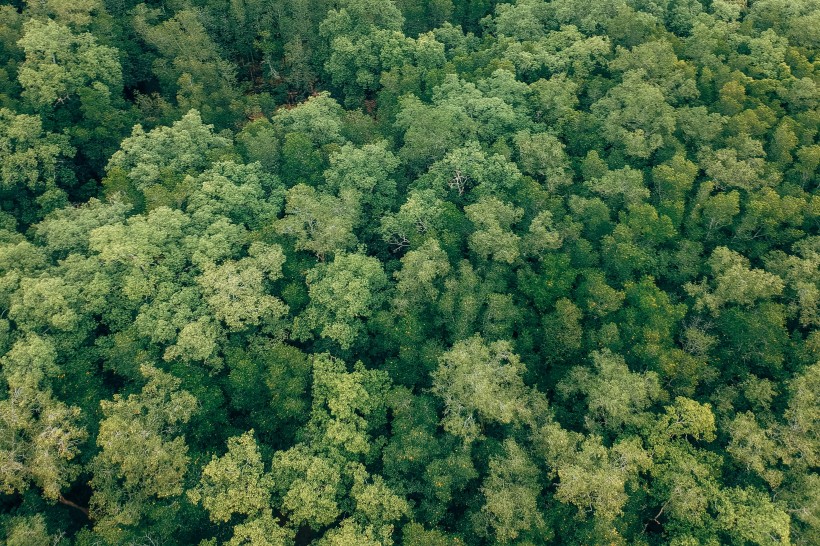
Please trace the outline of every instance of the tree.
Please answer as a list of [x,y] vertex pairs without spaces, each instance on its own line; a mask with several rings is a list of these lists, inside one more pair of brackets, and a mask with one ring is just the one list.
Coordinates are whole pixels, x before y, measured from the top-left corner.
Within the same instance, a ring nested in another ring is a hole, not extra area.
[[245,545],[254,546],[290,546],[293,542],[293,532],[281,526],[271,512],[267,511],[258,517],[237,525],[234,528],[234,533],[231,539],[227,544],[231,546],[241,546]]
[[381,476],[368,474],[363,467],[358,467],[353,474],[353,486],[351,490],[351,495],[356,504],[356,510],[352,518],[358,521],[360,526],[366,529],[373,529],[374,533],[381,538],[382,543],[392,544],[391,536],[394,530],[394,524],[408,514],[410,506],[408,502],[394,491]]
[[580,393],[586,398],[587,412],[584,418],[586,427],[593,433],[619,432],[622,427],[634,428],[642,428],[651,417],[646,412],[653,404],[664,396],[656,373],[648,372],[641,374],[630,371],[622,357],[607,351],[596,352],[591,353],[595,373],[584,367],[576,367],[571,370],[566,378],[559,383],[559,392],[564,399]]
[[521,535],[536,534],[542,538],[548,532],[538,508],[538,499],[541,488],[539,481],[539,469],[533,464],[528,455],[514,440],[509,439],[504,442],[504,455],[490,458],[489,474],[483,483],[482,490],[485,501],[477,520],[490,526],[498,543],[508,543],[515,540]]
[[270,474],[266,473],[259,449],[251,430],[240,436],[229,438],[227,453],[221,457],[215,457],[204,467],[198,488],[189,490],[188,495],[192,502],[201,503],[208,510],[211,521],[228,522],[234,514],[241,514],[252,518],[257,515],[269,513],[274,482]]
[[63,499],[62,493],[79,474],[80,468],[73,460],[78,454],[80,446],[87,436],[87,432],[80,424],[80,408],[68,406],[53,397],[48,381],[58,374],[55,348],[49,340],[34,333],[17,340],[2,360],[3,377],[8,387],[7,395],[0,403],[0,487],[6,493],[24,493],[33,482],[48,500]]
[[409,523],[403,527],[403,543],[409,546],[451,546],[457,544],[459,539],[448,535],[441,531],[437,530],[426,530],[421,524],[415,523]]
[[583,315],[580,309],[569,298],[561,298],[555,302],[555,311],[543,316],[541,326],[543,332],[542,353],[545,359],[550,362],[559,361],[567,361],[572,356],[576,355],[582,349],[583,331],[581,320]]
[[624,73],[624,78],[630,77],[634,71],[635,76],[640,77],[661,89],[669,103],[675,105],[697,98],[699,93],[697,87],[695,77],[696,71],[694,66],[685,61],[678,59],[670,42],[665,40],[656,40],[643,43],[628,50],[621,47],[616,48],[616,58],[610,62],[610,68]]
[[7,536],[7,544],[10,546],[35,546],[45,544],[57,544],[61,537],[48,534],[45,519],[41,513],[33,516],[14,518],[9,524],[9,528]]
[[703,404],[691,399],[678,396],[671,405],[665,407],[665,412],[656,424],[658,439],[666,441],[676,438],[683,438],[698,441],[714,441],[716,429],[715,417],[710,404]]
[[38,107],[52,107],[76,96],[82,89],[93,88],[116,95],[122,90],[122,71],[116,50],[98,43],[91,33],[75,34],[68,28],[48,19],[44,22],[37,19],[32,19],[24,25],[24,35],[19,44],[26,53],[26,59],[19,69],[18,77],[24,89],[23,95]]
[[63,208],[54,211],[34,226],[37,240],[42,242],[46,252],[54,258],[63,259],[72,253],[77,254],[87,253],[89,247],[90,235],[93,230],[104,225],[123,222],[131,207],[127,204],[117,199],[105,202],[92,198],[82,206]]
[[467,217],[477,228],[470,236],[469,243],[471,250],[484,260],[492,260],[512,264],[520,254],[520,237],[512,232],[511,226],[523,217],[523,210],[512,206],[493,197],[479,199],[475,204],[465,207],[465,213]]
[[794,196],[781,196],[774,190],[770,188],[765,188],[750,195],[746,204],[745,213],[738,226],[736,232],[738,238],[746,241],[751,253],[763,246],[761,239],[770,244],[778,246],[785,246],[803,235],[802,227],[805,216],[804,212],[807,202],[799,197]]
[[439,27],[442,24],[450,20],[453,14],[454,4],[452,0],[425,0],[422,2],[412,2],[405,0],[399,0],[394,3],[402,11],[405,21],[404,29],[408,35],[414,36],[428,30]]
[[537,176],[543,180],[547,189],[551,192],[556,192],[572,183],[572,174],[564,145],[553,135],[549,133],[543,133],[531,134],[527,132],[522,132],[515,135],[515,141],[519,156],[518,164],[524,173]]
[[499,154],[487,154],[477,141],[468,141],[465,145],[451,151],[442,159],[431,166],[427,174],[417,180],[414,185],[419,189],[435,189],[439,195],[448,190],[450,198],[456,202],[476,196],[495,196],[510,193],[522,177],[516,165]]
[[356,36],[364,35],[370,32],[375,28],[381,28],[398,31],[402,28],[403,18],[401,12],[392,1],[373,6],[361,0],[344,0],[338,10],[331,10],[320,26],[322,32],[328,35],[345,34]]
[[370,440],[369,433],[386,422],[387,395],[389,394],[390,380],[385,372],[378,370],[366,370],[360,361],[354,365],[352,372],[348,372],[344,361],[323,353],[313,358],[313,403],[310,422],[308,426],[316,448],[344,454],[353,459],[363,456],[367,461],[377,448]]
[[598,271],[593,270],[585,273],[582,280],[579,284],[576,299],[577,302],[584,305],[587,312],[596,317],[604,317],[622,308],[625,298],[625,293],[614,288],[608,284],[605,277]]
[[817,410],[817,392],[814,388],[820,379],[820,367],[816,364],[807,368],[792,379],[789,385],[790,397],[788,406],[784,413],[787,427],[782,437],[785,441],[790,463],[798,466],[809,465],[815,465],[818,459],[818,446],[820,442],[816,434],[816,425],[820,418],[820,414]]
[[326,193],[317,191],[311,187],[303,184],[298,184],[288,190],[286,195],[285,216],[275,224],[279,233],[296,238],[294,248],[313,252],[321,262],[330,254],[341,253],[353,246],[357,241],[353,230],[359,219],[360,213],[355,194],[346,199],[335,197]]
[[[187,197],[187,188],[184,183],[185,175],[194,174],[205,169],[230,142],[224,137],[214,134],[212,125],[207,125],[202,122],[199,112],[191,110],[170,127],[159,127],[146,133],[141,125],[135,126],[130,137],[122,141],[120,148],[111,158],[106,167],[109,193],[124,191],[125,197],[135,201],[138,206],[146,205],[149,209],[178,202]],[[122,176],[124,181],[118,182]]]
[[732,421],[729,428],[731,439],[726,449],[736,461],[746,472],[753,472],[759,475],[773,487],[779,486],[783,478],[782,473],[775,468],[777,461],[777,447],[774,441],[770,438],[771,433],[759,426],[752,411],[737,415]]
[[448,152],[465,143],[477,131],[476,124],[463,109],[453,104],[431,106],[423,103],[413,95],[400,99],[399,104],[400,110],[396,117],[396,127],[403,131],[403,146],[399,152],[399,157],[403,160],[417,173],[422,172],[433,162],[443,157]]
[[[409,511],[406,501],[395,494],[380,476],[370,474],[360,461],[373,462],[378,455],[378,442],[374,442],[371,434],[385,424],[390,381],[386,373],[378,370],[368,370],[359,362],[349,372],[344,362],[325,353],[313,357],[313,404],[303,443],[275,454],[272,465],[276,495],[290,522],[299,527],[305,526],[318,530],[342,519],[341,526],[330,527],[322,540],[329,543],[349,544],[344,540],[363,540],[361,536],[375,534],[384,543],[389,543],[394,523]],[[349,487],[351,504],[343,495],[345,487]]]
[[642,202],[650,197],[650,191],[646,186],[641,171],[628,167],[614,171],[608,171],[599,178],[594,178],[586,183],[587,187],[593,192],[600,195],[607,201],[611,208],[617,209],[625,206],[634,205]]
[[247,162],[259,162],[263,169],[268,172],[276,172],[281,158],[281,143],[277,133],[271,121],[265,118],[260,118],[247,123],[235,136],[237,148]]
[[[379,73],[389,66],[381,67],[382,58],[389,59],[389,54],[385,55],[381,50],[386,49],[396,57],[397,50],[410,41],[400,32],[404,19],[401,12],[392,1],[381,2],[376,6],[357,0],[346,0],[336,9],[331,9],[319,27],[320,34],[328,41],[330,54],[325,64],[325,69],[330,76],[333,83],[342,88],[348,105],[356,104],[377,89]],[[388,45],[383,42],[395,42]]]
[[338,497],[342,495],[340,471],[333,461],[323,456],[312,454],[305,446],[297,446],[286,451],[276,453],[272,463],[272,471],[281,502],[276,503],[288,515],[288,519],[298,526],[306,526],[316,529],[329,525],[339,517],[341,510],[338,504]]
[[690,220],[689,227],[695,233],[702,231],[698,235],[704,239],[709,240],[723,235],[732,228],[736,217],[740,211],[740,195],[738,191],[734,190],[727,192],[719,192],[712,194],[716,185],[712,182],[702,182],[699,187],[690,212]]
[[276,446],[289,445],[296,431],[307,421],[310,402],[304,395],[310,384],[310,363],[307,355],[298,349],[262,334],[254,336],[240,336],[241,343],[231,344],[223,351],[227,370],[227,395],[231,408],[239,414],[236,419],[255,429],[263,445],[270,443]]
[[658,521],[663,515],[664,527],[669,529],[672,534],[679,536],[699,536],[706,540],[717,540],[717,531],[714,527],[714,514],[709,511],[717,500],[720,488],[716,466],[720,462],[720,458],[704,450],[695,448],[687,442],[677,440],[667,444],[658,444],[655,463],[650,471],[654,481],[651,493],[658,507],[656,514],[652,514]]
[[64,163],[76,153],[65,136],[45,131],[40,116],[17,114],[5,108],[0,108],[0,148],[5,151],[0,162],[0,193],[6,202],[5,209],[11,209],[23,223],[32,223],[49,212],[67,204],[66,190],[75,184],[75,176]]
[[457,343],[439,358],[439,366],[432,374],[433,383],[432,392],[444,401],[444,416],[441,422],[445,430],[458,437],[468,444],[481,437],[484,422],[510,425],[523,422],[531,416],[527,401],[528,390],[520,377],[523,370],[519,357],[513,353],[509,342],[499,341],[488,344],[479,335]]
[[784,286],[782,280],[778,277],[761,269],[750,269],[748,259],[737,253],[732,251],[725,247],[717,247],[708,261],[713,277],[713,289],[709,287],[705,279],[699,284],[688,283],[685,288],[688,293],[696,299],[695,309],[707,309],[714,315],[718,315],[723,307],[727,304],[749,306],[759,300],[765,300],[778,295],[782,292]]
[[540,257],[541,254],[549,250],[557,250],[563,243],[563,239],[562,235],[556,228],[551,211],[544,210],[537,213],[530,223],[527,234],[522,237],[522,248],[526,254],[531,254]]
[[381,219],[381,232],[383,240],[395,251],[399,251],[409,246],[418,246],[417,241],[436,236],[437,232],[442,228],[445,211],[445,203],[437,196],[437,192],[431,188],[422,190],[412,190],[405,201],[396,213],[386,213]]
[[344,138],[342,134],[344,110],[326,91],[312,96],[302,103],[291,109],[279,109],[273,117],[272,122],[279,135],[296,134],[304,134],[314,146],[319,147],[332,143],[342,144]]
[[179,389],[180,380],[171,375],[149,366],[142,366],[141,371],[147,381],[140,393],[123,396],[115,395],[112,401],[101,401],[104,418],[101,422],[97,441],[100,451],[93,461],[94,476],[91,482],[94,491],[91,501],[91,512],[96,522],[95,530],[103,536],[116,540],[122,533],[121,526],[135,526],[147,511],[156,510],[156,500],[177,497],[183,493],[183,480],[189,464],[188,449],[180,429],[196,413],[197,399],[186,391]]
[[433,103],[437,105],[453,105],[464,110],[467,116],[475,122],[476,135],[480,141],[490,143],[504,135],[524,129],[528,124],[522,112],[516,112],[513,106],[500,97],[489,95],[481,91],[475,84],[468,82],[454,74],[449,74],[444,77],[444,81],[433,90]]
[[134,13],[134,29],[144,41],[157,50],[160,55],[154,60],[152,69],[163,88],[166,95],[174,98],[181,112],[197,109],[208,122],[224,127],[236,119],[241,101],[240,91],[237,84],[234,65],[224,59],[216,43],[212,40],[196,12],[189,9],[178,10],[172,17],[160,22],[161,11],[151,9],[144,5],[138,5]]
[[655,86],[641,81],[634,73],[624,75],[624,81],[610,90],[607,94],[592,106],[592,111],[601,125],[603,133],[609,144],[615,147],[622,147],[626,155],[640,159],[648,159],[670,136],[675,127],[674,110],[666,101],[661,90]]
[[[536,430],[534,440],[538,453],[545,457],[550,470],[550,476],[559,478],[555,498],[562,503],[571,504],[579,509],[579,520],[594,515],[593,525],[599,528],[593,534],[612,537],[612,521],[621,514],[628,499],[626,492],[627,484],[634,481],[639,472],[648,470],[652,465],[651,457],[636,438],[626,438],[608,448],[603,445],[600,437],[593,435],[588,437],[564,430],[556,422],[547,422]],[[574,520],[572,524],[578,533],[579,521]]]
[[545,9],[538,2],[520,1],[513,3],[505,3],[496,7],[495,14],[493,21],[496,33],[502,36],[507,36],[522,41],[526,40],[534,41],[544,37],[547,31],[544,19],[548,16]]
[[245,226],[249,229],[256,230],[274,221],[281,211],[285,193],[283,185],[277,177],[264,171],[258,162],[245,165],[231,161],[220,161],[212,165],[207,171],[196,177],[185,207],[196,223],[205,224],[216,221],[220,217],[226,217],[235,224]]
[[652,177],[654,193],[658,201],[658,211],[671,219],[674,226],[679,226],[683,219],[687,195],[691,191],[698,173],[698,165],[686,159],[684,154],[678,153],[670,160],[654,167],[652,171]]
[[275,281],[281,277],[281,269],[285,259],[280,246],[268,246],[261,243],[253,243],[248,250],[249,256],[237,261],[227,261],[219,265],[207,266],[198,281],[202,287],[205,299],[209,303],[214,317],[224,322],[230,331],[239,331],[249,327],[262,325],[269,330],[278,321],[288,313],[288,307],[278,299],[265,293],[264,281]]
[[569,130],[570,124],[578,119],[579,115],[578,107],[579,103],[578,95],[579,89],[578,84],[564,73],[557,73],[546,79],[542,78],[529,85],[533,95],[532,101],[536,119],[549,126],[557,127],[560,134],[565,134]]
[[718,522],[730,538],[731,542],[739,544],[746,541],[764,545],[769,544],[781,544],[790,542],[790,517],[781,507],[769,500],[765,494],[753,489],[732,488],[724,493],[718,506]]
[[714,151],[710,150],[704,150],[700,161],[705,171],[716,182],[716,187],[720,189],[731,188],[739,188],[749,191],[776,184],[780,174],[775,171],[766,172],[766,163],[763,157],[764,153],[761,143],[756,141],[748,141],[743,143],[743,148],[725,148]]
[[340,196],[346,201],[351,202],[349,206],[358,208],[361,212],[360,219],[372,219],[371,223],[375,224],[376,219],[383,217],[385,213],[393,208],[396,200],[396,182],[391,178],[399,165],[399,160],[388,150],[386,141],[381,141],[374,144],[367,144],[359,149],[347,143],[336,153],[330,156],[330,167],[324,174],[327,190]]
[[604,263],[607,270],[616,278],[624,280],[635,277],[636,273],[660,275],[665,265],[664,247],[671,246],[677,233],[668,216],[660,215],[652,205],[642,203],[629,206],[628,210],[619,212],[620,221],[611,234],[603,237],[602,248],[605,258]]
[[388,280],[380,263],[377,259],[358,253],[340,253],[329,264],[319,264],[307,273],[306,278],[310,299],[309,305],[294,323],[294,334],[303,339],[311,338],[311,332],[318,330],[320,336],[335,341],[344,349],[350,348],[364,332],[367,319],[378,309],[385,299]]
[[450,264],[447,256],[435,239],[429,239],[417,250],[411,250],[401,259],[402,268],[392,274],[396,280],[396,295],[393,303],[399,313],[406,313],[425,308],[431,302],[435,302],[441,292],[441,281],[450,271]]

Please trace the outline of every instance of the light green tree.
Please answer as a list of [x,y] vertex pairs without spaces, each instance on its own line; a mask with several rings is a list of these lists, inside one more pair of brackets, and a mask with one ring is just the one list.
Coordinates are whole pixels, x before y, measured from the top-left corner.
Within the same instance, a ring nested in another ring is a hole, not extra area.
[[252,430],[240,436],[229,438],[227,453],[221,457],[214,457],[203,469],[198,488],[188,490],[188,496],[193,502],[202,504],[213,521],[228,522],[235,513],[250,516],[263,512],[270,507],[273,479],[266,471]]
[[0,158],[0,194],[16,203],[16,214],[23,222],[30,223],[42,217],[44,214],[67,205],[66,189],[75,184],[75,177],[65,163],[69,159],[75,156],[75,148],[71,147],[66,136],[45,131],[40,117],[35,115],[19,114],[5,108],[0,108],[0,147],[4,152]]
[[432,392],[444,401],[445,412],[442,421],[445,430],[469,443],[481,437],[483,422],[491,422],[509,425],[523,422],[531,416],[527,402],[528,390],[522,379],[523,366],[518,356],[513,353],[509,342],[497,341],[489,344],[477,335],[466,340],[457,343],[439,359],[439,366],[432,374],[433,383]]
[[450,264],[447,256],[435,239],[429,239],[416,250],[411,250],[401,259],[402,269],[393,273],[396,280],[396,294],[393,301],[396,309],[401,313],[411,312],[415,309],[424,308],[428,303],[437,299],[440,294],[442,281],[450,271]]
[[260,243],[252,243],[248,250],[249,256],[236,261],[228,261],[206,268],[198,279],[205,299],[211,308],[214,317],[223,322],[230,331],[239,331],[254,326],[265,325],[270,331],[276,322],[287,314],[288,308],[281,300],[266,293],[265,281],[274,281],[282,277],[282,266],[286,259],[279,245],[270,246]]
[[378,309],[385,300],[388,279],[380,262],[376,259],[360,253],[339,253],[331,263],[317,265],[307,273],[306,278],[310,300],[309,305],[294,323],[294,334],[305,339],[311,337],[313,331],[317,331],[321,337],[330,339],[336,342],[344,349],[350,348],[364,331],[366,322]]
[[18,78],[24,89],[23,95],[39,107],[52,107],[75,96],[83,88],[96,88],[118,96],[122,88],[122,71],[116,50],[99,44],[91,33],[75,34],[68,28],[48,19],[44,22],[37,19],[32,19],[24,25],[24,35],[19,44],[26,54],[26,61],[19,67]]
[[[150,208],[179,202],[186,197],[188,188],[184,185],[185,175],[201,172],[213,161],[218,158],[219,152],[231,143],[228,139],[213,132],[213,126],[204,124],[198,111],[192,110],[170,126],[159,127],[146,132],[140,124],[135,126],[130,137],[123,140],[118,151],[112,155],[106,167],[108,192],[124,191],[127,198],[132,198],[133,193]],[[120,177],[125,177],[126,183],[118,182]]]
[[656,372],[636,373],[629,370],[622,356],[606,351],[592,353],[593,371],[586,367],[579,366],[572,369],[558,387],[562,396],[571,396],[577,393],[585,395],[587,406],[584,419],[591,432],[618,431],[623,427],[645,427],[653,416],[645,411],[656,401],[662,398],[663,394]]
[[68,406],[54,398],[49,383],[60,374],[56,362],[57,352],[49,339],[34,334],[18,339],[1,361],[2,375],[7,385],[6,395],[0,404],[0,487],[6,494],[23,493],[33,484],[39,488],[45,498],[54,501],[62,498],[62,491],[68,487],[79,474],[80,468],[73,460],[79,453],[80,447],[88,432],[79,424],[81,411],[78,407]]
[[184,478],[189,464],[188,449],[181,428],[197,412],[197,399],[186,391],[179,389],[180,379],[147,365],[140,368],[147,381],[141,392],[126,396],[115,395],[112,401],[101,401],[103,417],[96,442],[100,449],[92,464],[93,477],[90,483],[93,490],[90,511],[95,521],[95,531],[115,542],[122,532],[122,526],[136,525],[146,512],[154,509],[158,500],[177,497],[183,493]]
[[740,254],[725,247],[717,247],[707,262],[711,270],[713,281],[709,284],[705,279],[698,284],[688,283],[684,289],[696,299],[696,309],[705,309],[718,316],[722,309],[729,304],[749,307],[759,300],[767,300],[782,293],[785,284],[780,278],[763,270],[750,268],[749,260]]
[[248,517],[242,522],[234,526],[230,545],[273,546],[286,546],[292,544],[294,532],[282,526],[272,514],[272,496],[274,484],[271,474],[267,473],[252,429],[242,435],[228,439],[228,452],[221,457],[215,457],[204,467],[198,487],[188,490],[187,495],[192,502],[201,503],[208,512],[211,520],[215,522],[229,522],[237,513]]
[[482,484],[482,493],[485,501],[477,518],[477,523],[489,526],[498,543],[505,544],[516,540],[521,536],[535,535],[543,537],[549,534],[538,507],[539,496],[542,486],[539,482],[540,470],[531,460],[529,455],[513,439],[506,439],[503,454],[490,458],[489,473]]
[[610,90],[606,95],[593,105],[592,111],[601,124],[604,136],[610,144],[623,148],[627,155],[641,159],[648,159],[670,136],[675,127],[674,110],[666,101],[662,90],[651,84],[644,82],[634,72],[624,76],[623,82]]
[[469,245],[471,250],[484,260],[490,260],[512,264],[520,254],[520,237],[513,232],[512,226],[522,219],[524,211],[494,197],[483,197],[475,203],[464,208],[467,217],[476,227],[469,237]]
[[343,252],[356,244],[357,240],[353,230],[359,219],[360,213],[356,197],[359,193],[345,194],[346,199],[334,196],[317,190],[304,184],[298,184],[288,190],[286,197],[285,216],[277,222],[275,228],[280,234],[295,238],[295,249],[313,252],[322,261],[331,254]]
[[555,136],[547,132],[532,134],[528,132],[521,132],[516,134],[514,140],[518,151],[519,159],[517,163],[524,173],[536,176],[541,180],[550,192],[556,192],[565,188],[572,183],[572,172],[570,168],[569,158],[566,153],[564,144]]
[[405,201],[396,213],[386,213],[381,219],[381,225],[380,232],[384,241],[389,244],[392,250],[398,251],[414,245],[418,241],[428,237],[433,237],[442,226],[442,216],[445,211],[445,204],[437,195],[436,191],[432,189],[424,189],[422,190],[412,190]]
[[373,223],[393,207],[396,199],[396,184],[392,177],[399,165],[399,161],[388,149],[385,140],[372,144],[366,144],[359,149],[347,143],[336,153],[330,156],[330,167],[324,174],[326,185],[332,194],[339,195],[351,209],[361,209],[360,220],[368,220]]

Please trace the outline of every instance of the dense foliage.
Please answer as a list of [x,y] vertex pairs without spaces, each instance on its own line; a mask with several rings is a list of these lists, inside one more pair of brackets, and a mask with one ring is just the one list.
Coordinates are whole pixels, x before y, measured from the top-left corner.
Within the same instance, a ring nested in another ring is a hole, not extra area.
[[13,0],[0,7],[0,537],[11,546],[71,545],[438,546],[476,545],[818,545],[820,537],[820,0],[803,0],[299,0]]

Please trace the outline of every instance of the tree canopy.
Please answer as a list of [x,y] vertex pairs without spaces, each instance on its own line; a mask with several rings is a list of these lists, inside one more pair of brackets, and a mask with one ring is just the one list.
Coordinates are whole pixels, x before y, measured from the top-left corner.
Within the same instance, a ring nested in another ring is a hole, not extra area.
[[19,546],[220,545],[241,546],[697,546],[812,546],[820,544],[820,2],[814,0],[271,0],[16,0],[0,6],[0,497],[0,543]]

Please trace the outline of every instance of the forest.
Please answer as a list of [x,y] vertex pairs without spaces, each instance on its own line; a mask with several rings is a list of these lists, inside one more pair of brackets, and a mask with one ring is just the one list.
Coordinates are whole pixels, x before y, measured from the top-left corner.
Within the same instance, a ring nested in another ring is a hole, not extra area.
[[0,542],[12,546],[752,546],[820,545],[820,0],[0,0]]

